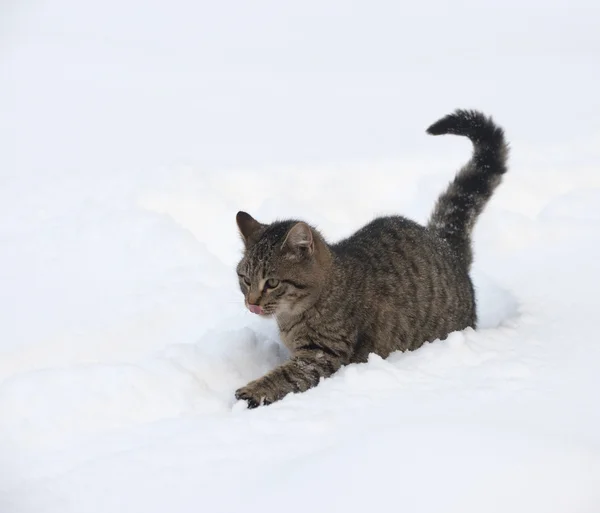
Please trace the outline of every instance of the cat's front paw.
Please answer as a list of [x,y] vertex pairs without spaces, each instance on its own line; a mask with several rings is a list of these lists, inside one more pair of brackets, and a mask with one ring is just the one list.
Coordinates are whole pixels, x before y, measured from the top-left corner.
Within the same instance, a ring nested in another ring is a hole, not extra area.
[[261,380],[257,380],[237,390],[235,394],[236,399],[246,401],[249,409],[252,409],[262,405],[267,405],[272,403],[281,398],[281,395],[276,393],[274,390],[265,383],[261,383]]

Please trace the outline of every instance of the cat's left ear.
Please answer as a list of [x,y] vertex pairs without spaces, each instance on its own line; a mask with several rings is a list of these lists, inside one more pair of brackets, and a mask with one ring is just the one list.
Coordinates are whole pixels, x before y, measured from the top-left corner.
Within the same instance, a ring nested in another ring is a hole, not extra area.
[[247,248],[259,240],[265,226],[256,220],[246,212],[241,211],[236,214],[236,220],[240,234]]
[[312,255],[314,251],[314,238],[310,226],[303,222],[298,222],[289,230],[282,247],[290,250],[295,256],[301,256],[305,254]]

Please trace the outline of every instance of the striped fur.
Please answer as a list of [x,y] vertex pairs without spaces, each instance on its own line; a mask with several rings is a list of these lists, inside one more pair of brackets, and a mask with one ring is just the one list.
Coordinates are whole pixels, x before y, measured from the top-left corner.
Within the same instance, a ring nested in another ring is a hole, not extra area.
[[472,158],[459,172],[444,194],[439,198],[428,223],[428,227],[450,242],[460,255],[466,265],[470,265],[472,261],[471,234],[476,220],[500,182],[503,174],[507,171],[508,146],[505,141],[503,130],[494,124],[493,120],[476,111],[458,110],[433,124],[426,130],[430,135],[452,134],[466,136],[471,140],[474,146],[474,152]]
[[426,227],[400,216],[378,218],[339,243],[329,244],[317,230],[303,222],[294,220],[262,224],[243,212],[238,213],[237,222],[246,249],[237,269],[241,289],[248,307],[257,308],[266,316],[275,316],[282,340],[293,354],[287,362],[237,391],[235,397],[247,401],[249,407],[272,403],[291,393],[302,392],[311,388],[346,364],[365,361],[371,352],[386,358],[393,351],[415,350],[425,342],[445,338],[450,332],[476,326],[475,297],[469,274],[471,262],[471,234],[474,224],[506,169],[507,148],[502,130],[479,112],[459,110],[435,123],[427,131],[433,135],[452,133],[469,137],[474,143],[473,157],[459,172],[454,180],[440,198]]

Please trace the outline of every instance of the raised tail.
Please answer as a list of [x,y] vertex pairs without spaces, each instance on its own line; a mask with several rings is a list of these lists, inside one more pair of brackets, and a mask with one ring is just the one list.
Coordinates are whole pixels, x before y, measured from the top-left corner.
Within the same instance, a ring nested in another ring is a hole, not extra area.
[[472,262],[471,234],[477,218],[484,208],[496,187],[500,184],[502,176],[507,170],[508,145],[505,141],[503,129],[496,125],[491,118],[477,111],[471,110],[456,110],[430,126],[426,131],[431,135],[454,134],[468,137],[474,145],[473,157],[458,173],[447,189],[438,199],[428,224],[428,228],[434,231],[441,237],[447,240],[457,252],[468,269]]

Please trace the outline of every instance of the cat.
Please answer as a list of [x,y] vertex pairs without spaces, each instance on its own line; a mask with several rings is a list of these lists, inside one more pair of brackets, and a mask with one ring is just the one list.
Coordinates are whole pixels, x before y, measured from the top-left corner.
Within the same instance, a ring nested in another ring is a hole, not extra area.
[[474,224],[507,170],[508,147],[503,130],[492,119],[477,111],[459,109],[439,120],[426,130],[431,135],[452,134],[469,137],[473,144],[473,155],[438,199],[426,227],[401,216],[377,218],[344,240],[331,245],[315,228],[300,220],[278,221],[264,225],[245,212],[238,212],[236,222],[245,247],[243,257],[236,268],[246,307],[255,314],[276,319],[282,340],[291,353],[290,359],[264,376],[237,390],[234,397],[246,401],[249,408],[278,401],[288,394],[306,391],[348,363],[366,361],[371,352],[384,358],[394,351],[415,350],[426,342],[446,338],[449,333],[476,326],[476,306],[474,290],[469,274],[472,261],[471,235]]

